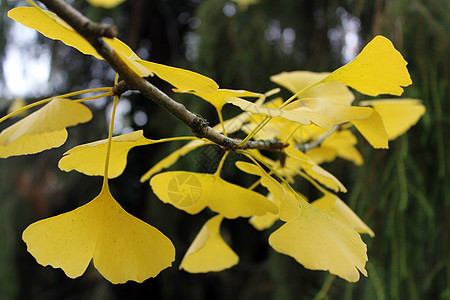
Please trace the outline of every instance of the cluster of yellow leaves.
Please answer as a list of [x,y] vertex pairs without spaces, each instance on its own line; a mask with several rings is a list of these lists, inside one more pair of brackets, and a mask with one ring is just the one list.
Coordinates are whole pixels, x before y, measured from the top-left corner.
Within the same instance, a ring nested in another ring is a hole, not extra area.
[[[203,174],[183,171],[156,173],[170,166],[181,156],[208,143],[201,141],[191,142],[184,147],[170,154],[142,177],[141,181],[149,180],[154,192],[161,200],[191,214],[200,212],[207,206],[223,218],[247,217],[242,211],[246,209],[250,212],[250,204],[260,211],[251,215],[250,222],[260,231],[271,226],[278,220],[287,222],[270,236],[269,243],[276,251],[289,255],[308,268],[328,271],[352,282],[359,280],[359,272],[366,276],[365,264],[367,260],[366,247],[359,234],[364,233],[374,236],[373,232],[337,195],[322,188],[319,184],[335,191],[347,192],[345,188],[337,178],[319,166],[319,163],[332,161],[338,157],[353,161],[357,165],[362,164],[362,157],[356,148],[356,138],[349,127],[354,125],[375,148],[388,148],[388,142],[399,135],[388,134],[394,127],[400,134],[416,123],[425,110],[418,100],[394,100],[405,110],[411,111],[408,120],[391,119],[376,104],[395,102],[384,100],[361,102],[362,106],[350,106],[355,97],[345,84],[372,95],[382,93],[400,94],[401,86],[411,83],[406,67],[406,63],[388,40],[380,36],[374,39],[352,63],[332,73],[314,73],[305,71],[285,72],[272,77],[273,81],[289,89],[295,94],[303,90],[302,94],[297,95],[286,105],[278,98],[264,105],[264,96],[254,103],[241,98],[253,94],[235,95],[229,94],[224,101],[235,105],[247,112],[225,122],[229,124],[235,122],[240,125],[227,132],[231,134],[237,128],[249,133],[270,117],[270,122],[257,132],[254,137],[266,139],[278,138],[290,144],[284,151],[287,157],[283,166],[279,161],[272,161],[260,153],[252,151],[252,155],[267,163],[270,169],[292,183],[298,175],[306,177],[316,185],[324,196],[308,204],[306,198],[276,180],[257,164],[238,162],[237,167],[247,173],[260,177],[259,182],[270,191],[264,199],[256,195],[251,198],[260,204],[248,202],[249,192],[244,193],[220,178],[220,169],[213,174]],[[205,230],[210,227],[206,223],[183,260],[183,265],[194,252],[201,253],[205,260],[191,259],[188,272],[200,272],[217,270],[217,264],[222,261],[223,269],[233,266],[235,260],[230,258],[211,261],[205,258],[213,256],[216,248],[206,246]],[[388,63],[380,68],[386,71],[388,65],[400,71],[397,79],[379,80],[370,84],[375,76],[382,77],[376,64],[378,56],[372,57],[380,51]],[[327,137],[320,144],[305,153],[294,147],[315,140],[324,135]],[[223,101],[215,101],[216,94],[200,96],[213,104],[219,112],[224,105]],[[358,67],[365,65],[365,79],[358,81]],[[270,209],[268,199],[278,210]],[[217,202],[226,203],[226,207],[218,207]],[[230,251],[227,245],[220,251]],[[177,187],[170,186],[177,181]]]
[[[84,273],[91,260],[102,275],[114,284],[132,280],[141,282],[170,266],[174,260],[175,249],[170,240],[155,228],[132,216],[123,210],[110,193],[107,179],[121,175],[125,169],[128,152],[135,147],[182,139],[193,140],[163,159],[142,176],[141,182],[148,180],[156,196],[162,201],[190,214],[196,214],[207,208],[216,214],[203,226],[182,260],[180,268],[194,273],[224,270],[238,264],[239,257],[221,237],[220,228],[223,219],[247,218],[256,229],[264,230],[279,221],[285,223],[270,235],[269,243],[274,250],[292,257],[306,268],[328,271],[352,282],[358,281],[360,273],[366,276],[366,247],[359,234],[375,234],[334,192],[346,192],[344,185],[334,176],[319,165],[340,157],[362,165],[362,156],[355,147],[357,140],[349,127],[354,126],[374,148],[388,148],[388,141],[396,138],[415,124],[425,111],[420,101],[413,99],[388,99],[364,101],[358,106],[351,105],[355,97],[348,86],[368,95],[390,94],[400,95],[411,82],[404,59],[388,39],[378,35],[366,46],[355,60],[331,73],[316,73],[304,71],[285,72],[272,76],[271,80],[292,92],[293,96],[285,101],[281,98],[265,101],[272,93],[263,94],[240,90],[221,89],[212,79],[190,71],[142,60],[125,44],[117,39],[104,39],[120,58],[139,76],[157,76],[173,85],[176,92],[193,94],[212,104],[216,109],[221,122],[213,129],[227,135],[240,130],[248,134],[248,139],[278,139],[286,144],[281,160],[273,161],[256,150],[238,151],[247,161],[237,161],[236,167],[250,176],[256,176],[256,183],[249,189],[221,179],[221,171],[227,152],[213,174],[182,171],[160,172],[191,151],[213,143],[193,137],[179,137],[157,140],[145,139],[142,130],[114,137],[78,146],[66,152],[59,162],[59,169],[66,171],[76,170],[90,176],[104,176],[104,183],[99,195],[87,204],[72,211],[31,224],[22,234],[29,251],[40,264],[62,269],[71,279]],[[68,99],[56,99],[0,133],[0,157],[29,154],[61,146],[67,138],[66,128],[89,121],[92,117],[90,110],[82,104]],[[56,15],[36,6],[15,8],[8,13],[11,18],[42,33],[49,38],[59,40],[83,53],[102,59],[92,46]],[[324,195],[312,202],[291,187],[299,176],[308,180]],[[239,116],[223,121],[221,111],[228,102],[244,110]],[[92,4],[107,7],[118,5],[121,1],[89,0]],[[267,196],[253,190],[259,183],[268,191]],[[259,98],[254,103],[240,97]],[[241,1],[243,6],[253,3]],[[315,145],[303,150],[304,145]]]

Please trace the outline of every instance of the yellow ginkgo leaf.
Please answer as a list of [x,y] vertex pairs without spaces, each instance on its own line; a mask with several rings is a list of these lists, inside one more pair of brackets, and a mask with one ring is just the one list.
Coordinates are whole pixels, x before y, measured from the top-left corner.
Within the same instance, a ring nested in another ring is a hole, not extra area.
[[[253,138],[256,140],[261,139],[271,139],[276,138],[280,140],[284,140],[289,137],[294,129],[298,127],[298,123],[279,117],[274,117],[270,122],[265,125],[262,129],[255,134]],[[248,112],[243,112],[249,115],[245,124],[241,125],[241,130],[248,134],[252,132],[266,118],[266,114],[259,114]],[[274,99],[265,103],[264,102],[264,107],[268,107],[276,109],[281,105],[282,105],[283,101],[281,97],[278,97]],[[260,99],[253,104],[261,106],[263,102],[259,100],[264,100],[264,98]]]
[[[274,118],[261,129],[253,138],[256,140],[260,139],[263,140],[277,139],[281,141],[285,141],[288,139],[292,139],[292,132],[298,129],[298,123],[282,118]],[[257,115],[253,115],[249,118],[250,122],[242,126],[242,131],[248,134],[252,132],[256,127],[259,123],[253,122],[258,118],[253,118]]]
[[[301,98],[320,98],[336,104],[349,105],[353,102],[354,98],[353,94],[347,86],[339,82],[327,82],[309,89],[301,94]],[[324,72],[320,73],[307,71],[294,71],[290,72],[284,72],[271,76],[270,80],[286,88],[295,94],[310,85],[320,81],[329,75],[329,72]]]
[[[58,165],[61,170],[68,172],[72,170],[75,170],[90,176],[103,176],[104,174],[106,152],[108,139],[77,146],[66,152],[59,162]],[[128,153],[133,147],[152,144],[154,141],[147,139],[143,136],[143,130],[137,131],[118,136],[112,138],[108,176],[110,178],[114,178],[122,174],[126,166]]]
[[187,91],[195,91],[201,93],[208,93],[213,92],[219,88],[219,87],[215,81],[207,77],[197,73],[187,70],[179,68],[164,65],[142,60],[140,60],[137,62],[151,72],[156,74],[157,76],[173,85],[175,87],[180,90]]
[[[353,228],[343,221],[334,212],[318,209],[306,202],[302,202],[301,207],[301,212],[270,235],[269,239],[269,243],[274,250],[292,257],[306,268],[314,270],[326,270],[350,282],[355,282],[359,280],[360,276],[358,270],[365,276],[367,276],[365,265],[368,259],[366,254],[367,248],[360,236]],[[280,215],[282,213],[283,205],[280,208]]]
[[[260,166],[242,161],[237,161],[236,165],[239,169],[249,174],[260,176],[261,180],[261,184],[268,189],[270,193],[267,197],[270,200],[278,207],[283,200],[286,194],[284,189],[281,184],[268,174]],[[273,225],[275,221],[279,219],[278,213],[268,212],[266,214],[259,216],[253,216],[248,220],[257,230],[263,230],[268,228]]]
[[322,115],[332,120],[333,125],[337,125],[353,120],[366,119],[372,114],[373,110],[366,107],[351,106],[349,105],[336,104],[319,98],[312,99],[304,99],[295,101],[290,103],[284,107],[284,110],[293,111],[301,111],[309,109]]
[[191,273],[195,273],[218,272],[230,268],[238,263],[239,258],[236,254],[224,241],[220,234],[220,227],[223,217],[218,214],[206,222],[188,249],[181,263],[179,268]]
[[239,107],[243,110],[256,114],[264,114],[273,118],[280,117],[305,125],[309,125],[313,122],[318,126],[328,131],[332,129],[333,125],[332,120],[318,112],[306,107],[289,110],[262,106],[243,99],[238,98],[234,97],[228,97],[225,101]]
[[150,184],[158,198],[165,203],[169,203],[178,208],[191,214],[195,214],[201,211],[207,206],[213,211],[218,213],[226,218],[231,219],[239,217],[249,217],[255,215],[262,215],[268,212],[276,213],[278,210],[274,203],[262,195],[226,181],[220,178],[219,174],[209,174],[181,171],[167,172],[158,174],[151,178]]
[[52,12],[42,10],[35,7],[18,7],[8,11],[8,16],[14,20],[28,27],[35,29],[45,36],[51,39],[56,39],[60,40],[67,45],[75,48],[85,54],[89,54],[101,59],[96,50],[81,36],[77,33],[65,22]]
[[279,117],[305,125],[309,125],[313,123],[329,132],[334,125],[341,124],[352,120],[365,119],[371,115],[373,110],[366,107],[358,107],[333,103],[319,98],[298,100],[290,103],[281,109],[257,105],[257,104],[239,98],[231,97],[224,100],[227,102],[237,106],[244,110],[257,114],[264,114],[274,118]]
[[339,157],[349,160],[355,163],[355,165],[362,165],[363,161],[362,156],[355,146],[357,142],[356,137],[348,130],[342,130],[334,132],[323,141],[320,146],[307,151],[305,154],[315,162],[315,163],[320,164],[324,162],[330,162]]
[[113,8],[124,2],[126,0],[88,0],[89,3],[94,6],[97,6],[109,9],[112,8]]
[[203,210],[208,204],[208,196],[211,197],[215,194],[205,195],[204,192],[204,185],[202,180],[206,174],[201,174],[192,172],[180,171],[174,172],[166,172],[158,174],[152,177],[150,181],[150,184],[154,192],[159,199],[165,203],[169,203],[179,209],[185,211],[190,214],[196,214]]
[[211,144],[210,142],[206,142],[202,140],[195,140],[188,143],[182,147],[176,150],[161,160],[143,175],[142,175],[139,182],[143,182],[151,178],[155,174],[159,172],[164,169],[168,168],[178,161],[179,158],[196,149],[202,146]]
[[320,165],[321,164],[325,162],[330,162],[334,161],[337,157],[337,150],[331,147],[319,146],[305,152],[305,153],[311,160]]
[[374,237],[375,235],[373,231],[358,217],[354,211],[343,202],[340,198],[335,195],[331,193],[326,191],[321,191],[324,192],[324,196],[313,202],[311,204],[317,208],[321,209],[335,212],[347,222],[348,222],[350,226],[360,233],[364,233],[369,234],[370,237]]
[[[168,168],[174,164],[179,158],[202,146],[211,145],[212,143],[205,140],[195,140],[188,143],[182,147],[176,150],[167,156],[156,164],[140,178],[140,182],[143,182],[149,179],[155,174],[159,172],[164,169]],[[227,133],[231,134],[239,130],[244,122],[251,114],[247,112],[244,112],[224,122],[224,127]],[[219,123],[212,128],[218,132],[222,132],[223,128],[221,124]]]
[[[224,121],[224,127],[227,133],[230,134],[242,129],[242,127],[245,122],[252,114],[248,112],[244,112],[232,118],[228,119]],[[222,133],[223,131],[221,124],[220,123],[213,127],[214,130]]]
[[327,147],[333,147],[336,151],[338,156],[345,159],[354,162],[356,166],[362,165],[363,161],[362,156],[355,146],[357,143],[357,139],[353,133],[349,130],[341,130],[334,133],[327,138],[322,142],[322,146]]
[[389,148],[388,143],[388,135],[384,126],[383,121],[378,112],[375,109],[373,113],[369,118],[360,120],[355,120],[351,121],[357,129],[372,146],[374,148],[381,148],[385,149]]
[[268,174],[261,166],[246,162],[238,161],[234,164],[242,171],[249,174],[260,176],[261,180],[261,184],[268,189],[273,196],[281,201],[285,195],[285,191],[280,183]]
[[411,127],[416,124],[419,119],[426,111],[425,107],[420,100],[414,99],[380,99],[378,100],[362,101],[360,105],[371,105],[380,115],[387,133],[389,140],[393,140],[407,131]]
[[[256,229],[260,231],[264,230],[271,227],[278,219],[279,221],[279,216],[280,215],[269,212],[261,216],[253,216],[249,219],[249,223]],[[273,198],[271,194],[268,194],[267,198],[269,199]]]
[[307,198],[299,193],[295,191],[290,190],[289,188],[285,188],[286,192],[286,197],[281,202],[279,206],[279,219],[285,222],[287,222],[293,219],[298,216],[301,212],[302,203],[307,203]]
[[305,154],[301,151],[292,146],[285,147],[285,151],[288,156],[286,162],[286,168],[293,169],[299,169],[300,167],[310,176],[327,187],[332,189],[337,192],[338,191],[347,192],[347,190],[343,184],[333,175],[318,165],[313,161]]
[[179,90],[173,90],[176,92],[186,93],[190,93],[195,95],[205,100],[215,106],[219,112],[227,102],[225,99],[231,97],[260,97],[264,96],[263,94],[242,90],[218,89],[214,91],[205,93],[203,92],[194,92]]
[[170,240],[157,229],[127,213],[115,200],[110,193],[108,187],[104,186],[100,194],[90,202],[70,212],[36,222],[27,227],[23,233],[23,239],[27,245],[27,249],[43,267],[49,265],[55,268],[61,268],[70,279],[83,275],[92,258],[96,268],[106,279],[115,284],[130,280],[142,282],[148,278],[154,277],[164,269],[170,266],[175,257],[175,249]]
[[143,66],[138,62],[139,58],[135,58],[135,59],[131,58],[130,56],[119,50],[115,48],[112,42],[113,40],[109,39],[105,39],[111,46],[122,60],[124,61],[126,65],[138,75],[142,77],[146,77],[150,75],[153,75],[153,73]]
[[382,36],[376,36],[373,40],[366,45],[358,56],[354,60],[338,69],[322,80],[322,82],[338,81],[347,85],[355,89],[364,94],[375,96],[381,94],[387,94],[400,95],[404,92],[402,87],[406,87],[412,83],[410,76],[406,67],[407,63],[399,52],[394,47],[390,40]]
[[296,144],[301,144],[308,143],[317,139],[323,135],[328,133],[327,132],[327,131],[313,124],[314,125],[307,126],[303,126],[297,130],[296,130],[292,136]]
[[32,154],[40,152],[44,150],[61,146],[67,140],[67,132],[65,128],[89,121],[92,117],[92,113],[85,105],[66,99],[55,99],[36,111],[7,128],[0,133],[0,157],[5,158],[10,156]]
[[[88,42],[71,27],[54,13],[34,7],[19,7],[13,9],[8,12],[8,16],[18,22],[26,26],[34,29],[49,38],[59,40],[67,45],[75,48],[85,54],[91,55],[99,59],[103,59],[97,52],[93,46]],[[148,76],[152,73],[136,62],[139,58],[128,46],[117,38],[111,39],[105,38],[104,40],[111,46],[130,68],[140,76]]]

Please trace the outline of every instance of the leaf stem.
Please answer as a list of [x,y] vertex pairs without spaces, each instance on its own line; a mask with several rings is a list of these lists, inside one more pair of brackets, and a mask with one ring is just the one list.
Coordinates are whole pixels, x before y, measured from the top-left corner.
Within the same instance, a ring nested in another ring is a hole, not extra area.
[[159,143],[175,141],[193,140],[199,140],[199,138],[192,136],[187,136],[183,137],[176,137],[166,138],[155,140],[149,140],[153,143]]
[[112,140],[112,136],[114,124],[115,115],[117,104],[119,98],[118,96],[114,96],[114,102],[113,107],[108,136],[108,140],[106,152],[105,166],[104,171],[104,177],[103,184],[106,189],[108,186],[108,172],[109,168],[110,156]]
[[[108,175],[110,159],[110,155],[112,142],[112,138],[114,125],[115,116],[117,105],[119,98],[119,96],[115,95],[114,98],[112,113],[109,130],[108,136],[108,140],[106,152],[105,165],[104,172],[103,185],[102,189],[108,189]],[[115,79],[115,84],[117,84],[119,75],[117,73]]]
[[42,8],[38,6],[35,2],[30,0],[26,0],[29,4],[38,9],[42,10]]
[[223,131],[224,136],[227,137],[227,132],[226,134],[225,126],[222,113],[221,109],[216,108],[218,115]]
[[319,82],[316,82],[307,86],[293,95],[280,106],[279,109],[283,108],[298,97],[303,93],[310,89],[311,88],[323,82],[321,81],[317,81]]
[[261,179],[258,179],[258,180],[254,182],[251,186],[246,189],[251,190],[252,190],[258,186],[261,182]]
[[238,150],[237,152],[242,154],[246,156],[251,160],[257,165],[259,165],[259,163],[255,161],[257,160],[263,164],[284,183],[291,191],[295,196],[296,194],[296,192],[285,178],[281,175],[269,164],[261,158],[254,154],[249,151],[245,150]]
[[302,126],[304,125],[302,124],[298,124],[288,135],[283,142],[283,144],[284,144],[288,143],[289,140],[298,129]]
[[295,170],[296,173],[305,179],[309,182],[316,188],[321,192],[324,194],[326,194],[326,190],[322,187],[315,181],[309,176],[305,173],[299,170]]
[[238,146],[242,146],[251,139],[273,118],[269,116],[266,116],[245,138],[238,144]]
[[108,92],[98,95],[86,98],[78,99],[72,101],[76,102],[80,102],[79,103],[83,102],[97,99],[113,95],[115,94],[111,91],[108,91]]
[[220,177],[220,174],[222,169],[227,156],[228,156],[228,155],[230,151],[228,149],[224,154],[220,162],[219,161],[219,165],[216,172],[215,171],[215,175]]

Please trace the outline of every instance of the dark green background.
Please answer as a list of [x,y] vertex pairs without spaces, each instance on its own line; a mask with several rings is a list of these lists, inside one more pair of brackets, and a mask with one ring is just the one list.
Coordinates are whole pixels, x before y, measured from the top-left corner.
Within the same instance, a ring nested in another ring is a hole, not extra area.
[[[224,15],[223,7],[232,3],[221,0],[183,0],[159,1],[131,0],[112,10],[92,8],[85,1],[75,0],[74,6],[96,21],[107,19],[118,26],[121,38],[135,50],[146,48],[149,55],[143,59],[191,69],[214,78],[221,87],[264,92],[276,86],[268,80],[270,75],[291,70],[331,71],[342,65],[341,44],[331,44],[329,37],[330,30],[342,30],[342,14],[359,19],[361,47],[378,34],[388,37],[406,58],[413,82],[403,96],[422,99],[428,111],[409,133],[390,143],[390,150],[373,150],[361,137],[358,145],[365,158],[365,165],[360,168],[341,160],[325,166],[348,187],[349,193],[341,196],[376,233],[375,239],[363,237],[368,246],[368,277],[352,285],[325,272],[306,270],[289,257],[274,252],[267,244],[267,237],[276,226],[267,232],[258,232],[242,219],[223,222],[222,233],[240,257],[239,265],[220,273],[191,274],[178,270],[181,258],[203,223],[211,214],[205,211],[196,216],[190,216],[156,199],[147,183],[139,184],[140,176],[163,157],[181,145],[176,143],[135,149],[130,152],[128,165],[124,175],[111,181],[112,193],[127,211],[155,226],[171,238],[178,251],[174,267],[163,271],[158,277],[139,284],[132,282],[115,286],[104,280],[91,265],[83,276],[74,280],[65,277],[62,271],[38,265],[21,240],[21,232],[34,221],[73,209],[94,198],[100,190],[101,179],[58,171],[57,162],[63,153],[74,145],[106,137],[105,108],[95,108],[96,118],[91,122],[69,130],[70,138],[62,148],[31,156],[12,158],[0,162],[0,299],[314,299],[450,299],[449,148],[449,108],[448,104],[450,7],[448,0],[346,1],[263,0],[229,17]],[[111,85],[112,75],[107,66],[55,42],[41,37],[38,43],[52,46],[52,68],[67,72],[67,80],[58,85],[49,83],[48,94],[29,96],[28,103],[49,96],[90,87],[96,78],[97,85]],[[153,138],[189,134],[189,130],[179,121],[136,93],[124,96],[132,102],[130,116],[137,110],[145,111],[150,121],[142,128],[128,121],[134,129],[144,129],[146,137]],[[175,169],[212,171],[220,154],[213,147],[194,152],[179,162]],[[173,94],[168,85],[153,78],[155,84],[193,111],[201,114],[214,124],[218,121],[211,106],[193,96]],[[280,39],[267,40],[266,35],[269,25],[282,31],[288,27],[296,32],[292,51],[283,51]],[[1,0],[0,56],[8,43],[7,33],[12,21],[6,17],[7,10],[19,3]],[[192,34],[199,40],[197,58],[188,60],[185,54],[193,49],[187,41]],[[224,176],[249,185],[247,178],[236,178],[234,167],[224,168]],[[0,95],[0,115],[4,115],[9,101]],[[312,197],[316,195],[310,186],[300,186],[299,190]],[[230,116],[235,111],[226,107],[224,116]],[[7,76],[0,71],[0,80]]]

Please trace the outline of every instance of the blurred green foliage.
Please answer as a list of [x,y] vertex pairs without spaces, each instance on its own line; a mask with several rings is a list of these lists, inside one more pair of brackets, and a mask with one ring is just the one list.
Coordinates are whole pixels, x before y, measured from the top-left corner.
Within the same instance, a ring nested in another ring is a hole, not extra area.
[[[134,0],[109,11],[90,7],[83,1],[74,1],[75,6],[99,22],[109,15],[120,29],[122,39],[131,45],[144,59],[189,68],[214,78],[221,87],[264,92],[276,86],[268,80],[270,75],[291,70],[331,71],[343,64],[342,49],[345,41],[346,19],[358,20],[360,47],[378,33],[388,37],[406,58],[414,85],[406,89],[405,97],[422,99],[428,112],[408,134],[391,143],[389,150],[374,150],[361,138],[359,146],[365,157],[365,165],[359,168],[341,160],[326,167],[347,186],[349,193],[341,196],[376,233],[375,239],[363,238],[368,245],[369,262],[367,266],[369,276],[352,285],[327,273],[307,270],[288,257],[274,252],[267,244],[268,232],[257,232],[243,220],[225,222],[223,232],[240,257],[240,265],[221,273],[191,275],[177,269],[184,252],[208,216],[208,211],[193,217],[178,211],[156,199],[147,183],[139,184],[140,175],[180,144],[157,145],[131,151],[126,173],[111,183],[112,193],[129,212],[157,227],[172,239],[177,249],[177,259],[174,266],[142,284],[130,283],[114,286],[103,280],[92,267],[83,277],[73,280],[66,278],[62,271],[38,265],[27,252],[19,237],[24,228],[33,221],[75,208],[95,197],[100,187],[100,179],[57,170],[56,163],[63,152],[78,143],[104,138],[106,133],[104,106],[96,108],[98,120],[71,130],[69,144],[60,149],[34,156],[0,160],[0,299],[231,299],[446,299],[450,298],[450,251],[449,224],[450,188],[446,181],[450,168],[448,87],[449,77],[449,4],[447,0],[350,1],[262,0],[242,11],[234,2],[222,0],[202,0],[152,1]],[[124,95],[130,102],[129,125],[136,129],[144,129],[146,137],[157,138],[190,133],[185,126],[138,94]],[[74,66],[63,86],[56,90],[74,90],[100,73],[105,84],[111,81],[110,74],[93,70],[93,62],[89,60],[81,66]],[[207,104],[192,96],[172,94],[176,99],[214,124],[218,121]],[[198,169],[205,152],[199,150],[177,164],[176,169]],[[145,111],[150,122],[139,127],[131,117],[138,111]],[[65,55],[54,67],[60,69],[68,65],[64,61],[74,57]],[[4,49],[7,26],[0,26],[2,49]],[[154,82],[171,94],[170,88],[159,81]],[[234,176],[234,170],[224,169],[226,176]],[[5,11],[8,1],[1,1],[1,6]],[[225,116],[234,112],[226,106]],[[169,122],[170,126],[157,126]],[[2,25],[9,21],[3,18]]]

